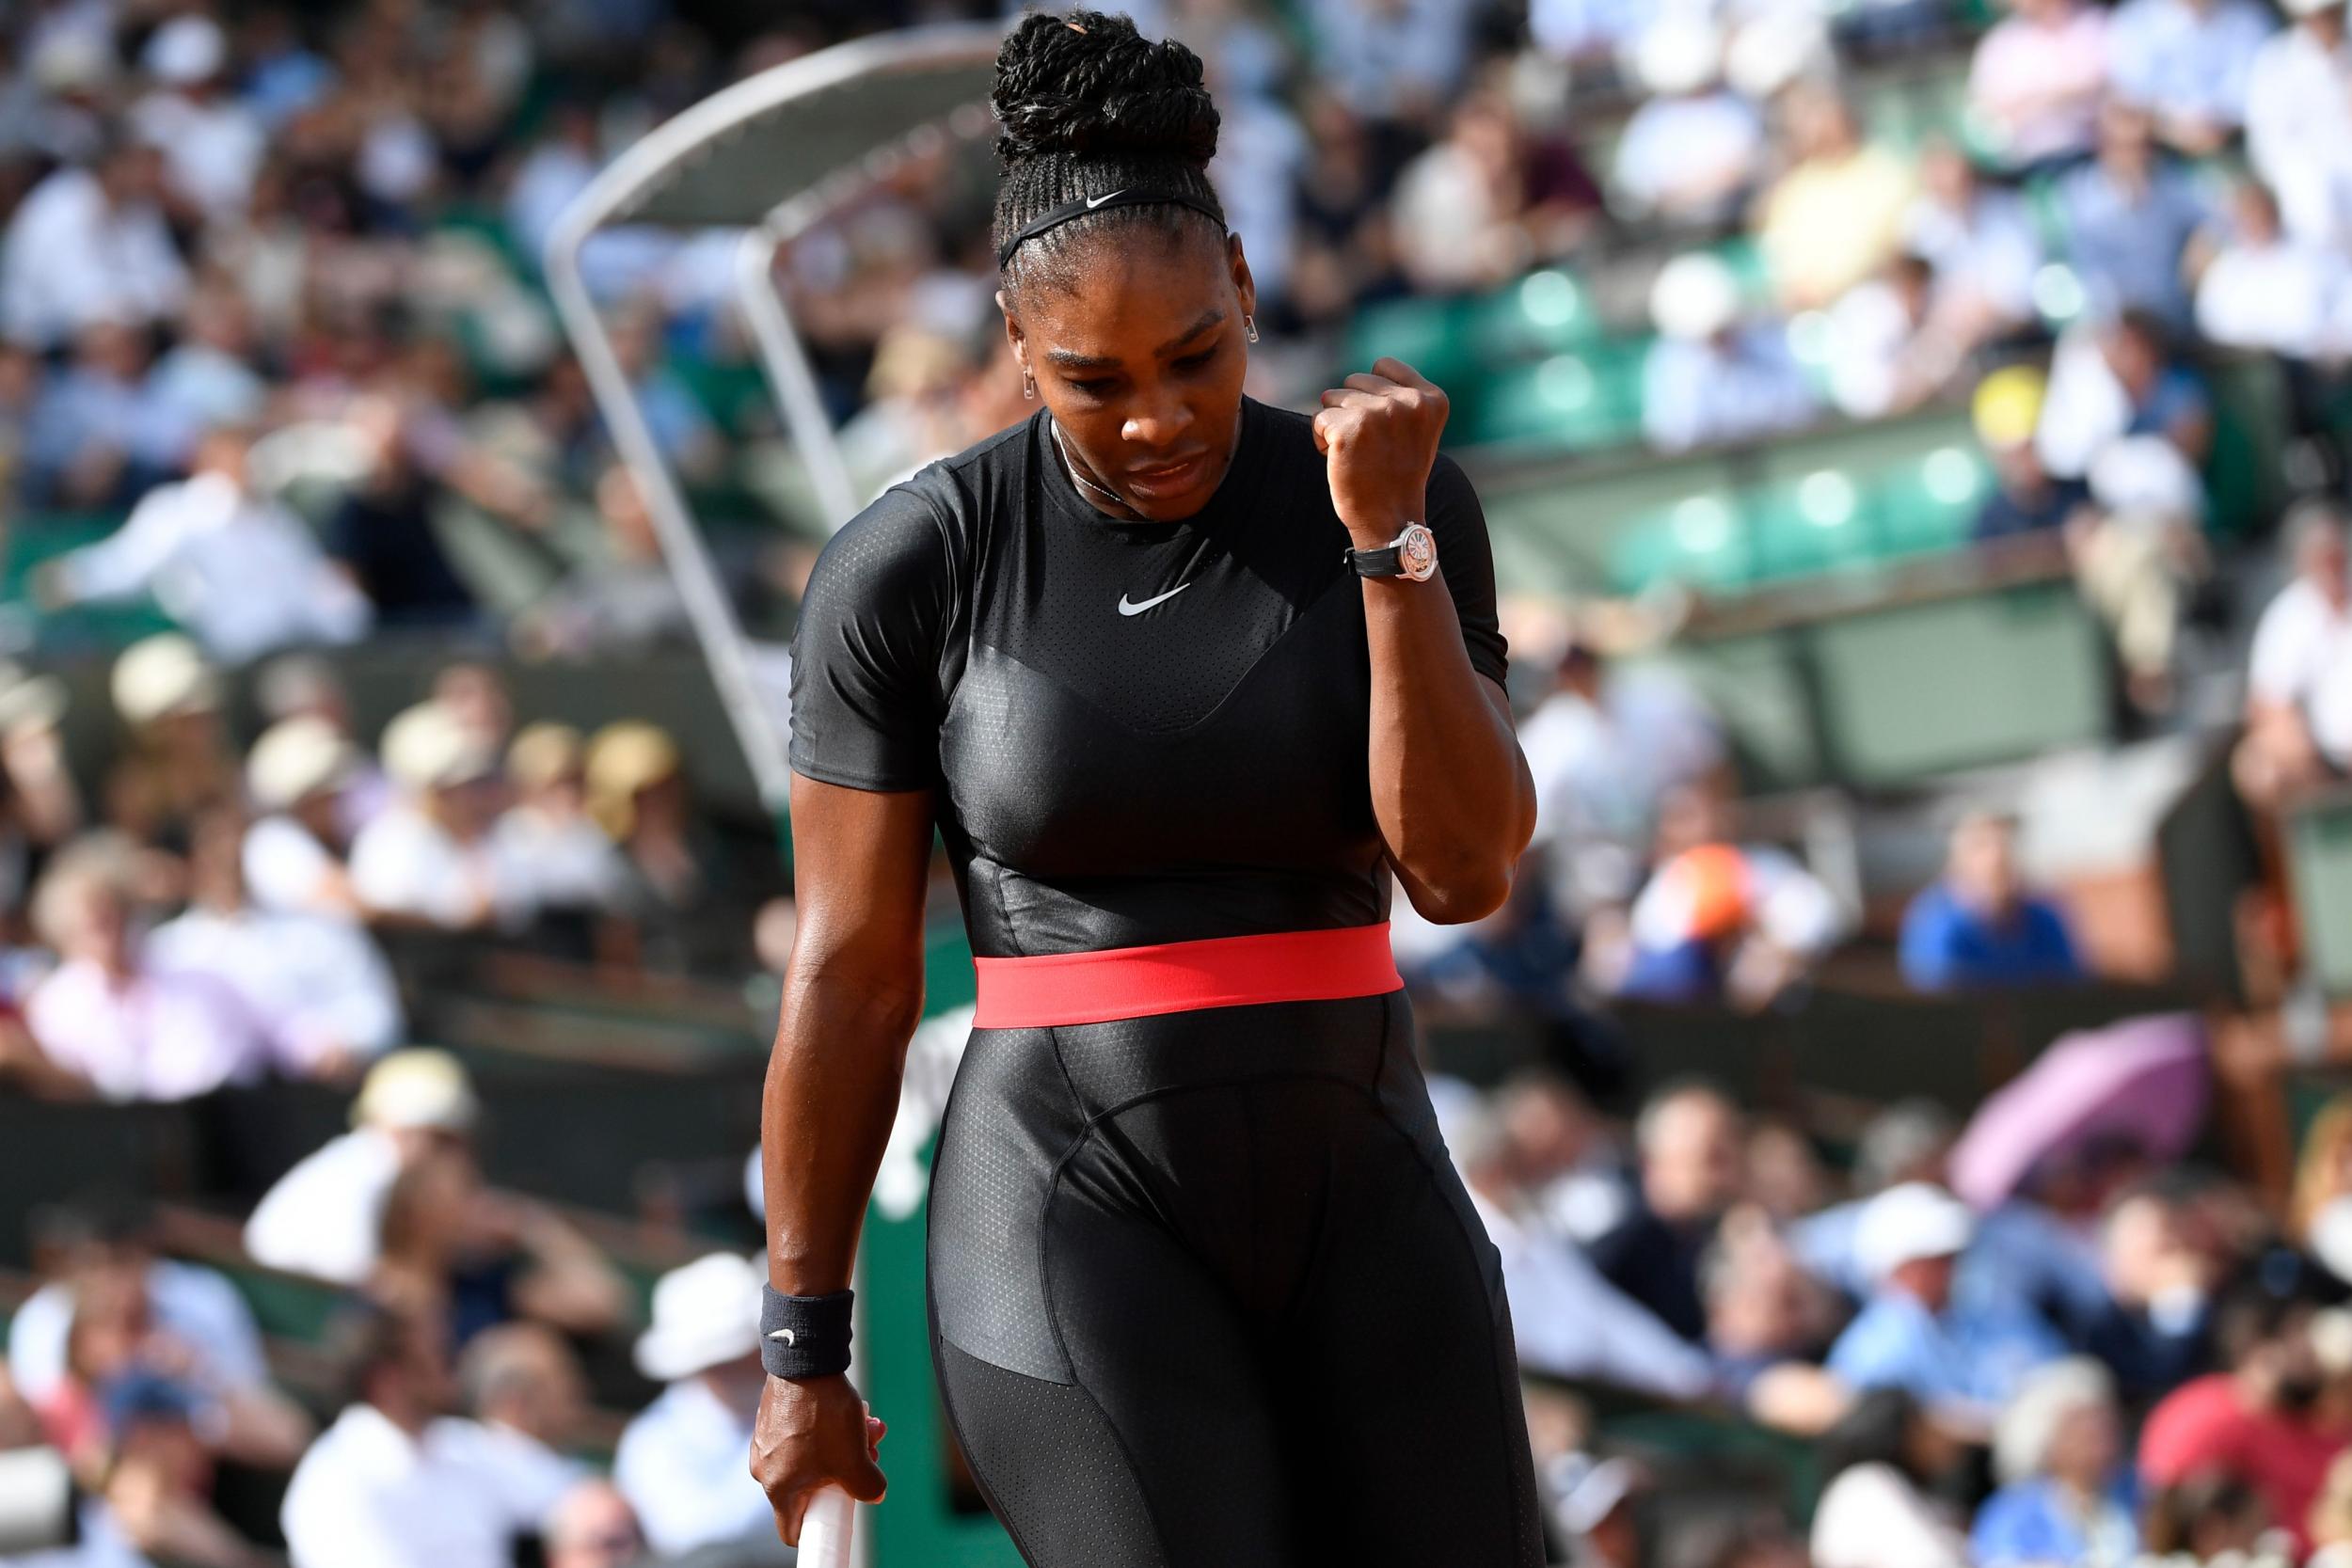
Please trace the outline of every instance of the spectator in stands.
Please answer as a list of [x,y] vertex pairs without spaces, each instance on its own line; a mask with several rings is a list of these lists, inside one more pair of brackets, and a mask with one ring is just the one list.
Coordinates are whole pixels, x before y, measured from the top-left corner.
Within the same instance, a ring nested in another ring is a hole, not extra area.
[[[254,367],[259,355],[248,304],[232,288],[209,282],[191,293],[181,341],[158,359],[145,389],[161,410],[159,423],[192,439],[197,433],[222,425],[255,426],[265,415],[270,388]],[[175,453],[175,466],[187,452]]]
[[329,566],[305,524],[283,505],[254,491],[246,469],[251,433],[230,425],[209,432],[198,445],[190,478],[151,491],[114,535],[59,559],[40,578],[41,592],[54,605],[119,599],[149,592],[218,659],[234,664],[293,645],[350,642],[366,634],[373,614],[366,599]]
[[359,753],[332,725],[313,715],[285,719],[265,731],[254,748],[246,767],[246,796],[258,816],[246,831],[242,849],[242,872],[246,893],[258,908],[273,912],[350,921],[363,912],[345,866],[344,799],[358,770]]
[[[246,1541],[214,1511],[210,1497],[215,1463],[197,1432],[197,1423],[209,1414],[197,1396],[171,1377],[135,1366],[107,1381],[98,1401],[103,1433],[91,1464],[91,1485],[102,1490],[109,1527],[144,1560],[169,1562],[176,1568],[273,1568],[283,1560]],[[271,1461],[278,1466],[292,1462],[298,1446]]]
[[2110,84],[2116,97],[2152,112],[2160,139],[2188,156],[2202,157],[2217,152],[2233,139],[2246,119],[2251,65],[2275,24],[2266,8],[2249,0],[2127,0],[2116,9],[2109,30]]
[[711,955],[739,953],[755,911],[770,891],[755,866],[724,852],[706,821],[693,812],[683,759],[673,737],[658,726],[636,720],[610,724],[590,738],[585,765],[588,809],[622,850],[634,886],[629,902],[643,945],[640,961],[666,971],[690,971]]
[[2249,180],[2235,187],[2232,233],[2206,263],[2199,278],[2195,304],[2197,327],[2206,340],[2225,346],[2271,353],[2288,362],[2291,376],[2314,377],[2314,361],[2340,359],[2346,346],[2343,337],[2348,306],[2352,306],[2352,262],[2326,245],[2291,239],[2283,231],[2277,201],[2265,187]]
[[2086,976],[2064,914],[2056,902],[2029,892],[2017,863],[2014,818],[1978,810],[1963,816],[1952,830],[1945,875],[1915,897],[1904,917],[1900,952],[1904,978],[1918,990],[1967,990],[2073,983]]
[[2233,779],[2249,804],[2265,813],[2352,768],[2352,555],[2342,504],[2324,497],[2298,501],[2280,531],[2294,576],[2263,612],[2255,627],[2248,665],[2244,736],[2233,759]]
[[2344,0],[2286,0],[2282,7],[2293,24],[2264,41],[2249,70],[2245,117],[2247,155],[2258,179],[2277,194],[2286,230],[2301,243],[2341,249],[2352,237],[2352,103],[2344,89],[2346,47]]
[[1969,158],[1950,142],[1935,138],[1921,150],[1917,173],[1920,193],[1906,214],[1902,244],[1931,265],[1933,293],[1929,316],[1941,335],[1966,349],[2035,323],[2033,284],[2042,260],[2041,242],[2022,198],[2016,193],[1980,180]]
[[1833,88],[1802,81],[1786,90],[1778,103],[1789,166],[1759,197],[1754,228],[1775,299],[1789,313],[1826,307],[1895,257],[1915,190],[1910,171],[1899,158],[1865,141],[1856,113]]
[[[2307,1519],[2333,1462],[2352,1439],[2340,1416],[2325,1414],[2326,1379],[2312,1341],[2313,1306],[2296,1293],[2275,1291],[2255,1278],[2234,1288],[2217,1308],[2215,1338],[2223,1370],[2188,1382],[2155,1406],[2141,1433],[2137,1464],[2142,1482],[2153,1491],[2183,1487],[2217,1471],[2241,1475],[2266,1507],[2267,1515],[2308,1549]],[[2185,1543],[2179,1530],[2165,1541],[2152,1524],[2147,1545],[2167,1552]]]
[[1661,1088],[1644,1107],[1634,1131],[1640,1164],[1639,1204],[1613,1227],[1591,1243],[1592,1259],[1617,1288],[1645,1306],[1685,1339],[1696,1342],[1706,1335],[1706,1316],[1698,1283],[1698,1267],[1724,1214],[1741,1196],[1744,1127],[1740,1111],[1720,1090],[1701,1082],[1688,1082]]
[[1976,1232],[1975,1221],[1963,1205],[1943,1190],[1922,1182],[1893,1187],[1873,1199],[1857,1226],[1856,1258],[1873,1282],[1872,1296],[1835,1343],[1827,1369],[1857,1388],[1901,1388],[1961,1428],[1983,1433],[2029,1371],[2062,1354],[2063,1347],[2048,1328],[2018,1302],[1956,1302],[1953,1286],[1959,1260]]
[[1970,343],[1952,338],[1934,318],[1935,278],[1931,262],[1914,254],[1898,254],[1876,274],[1848,291],[1828,308],[1827,368],[1831,399],[1842,413],[1858,420],[1875,420],[1908,411],[1940,392],[1962,371]]
[[1732,218],[1759,174],[1765,151],[1764,126],[1746,101],[1721,84],[1722,38],[1715,25],[1699,18],[1669,14],[1644,28],[1630,56],[1631,73],[1647,94],[1628,122],[1616,149],[1611,174],[1615,194],[1631,217],[1653,216],[1683,226],[1714,225]]
[[2057,184],[2056,199],[2069,238],[2070,260],[2094,310],[2109,314],[2125,309],[2148,310],[2170,327],[2186,327],[2193,309],[2184,268],[2190,242],[2210,220],[2211,211],[2193,179],[2158,150],[2152,113],[2137,104],[2110,100],[2100,112],[2097,158],[2068,172]]
[[2101,1271],[2108,1297],[2086,1323],[2071,1325],[2083,1348],[2107,1367],[2122,1398],[2134,1411],[2142,1410],[2173,1388],[2211,1370],[2213,1295],[2226,1261],[2199,1231],[2191,1196],[2152,1181],[2127,1194],[2110,1208],[2101,1232]]
[[120,322],[98,320],[76,334],[72,360],[48,379],[29,411],[22,436],[23,498],[33,506],[60,510],[110,512],[129,507],[146,492],[174,475],[186,459],[194,431],[152,391],[144,329]]
[[[625,467],[615,464],[598,480],[595,499],[604,530],[597,556],[581,563],[516,621],[514,641],[529,657],[629,657],[684,637],[690,626],[682,594],[663,557],[640,486]],[[922,462],[961,449],[961,442],[926,453]]]
[[569,726],[542,721],[518,731],[507,753],[507,772],[516,800],[501,816],[492,835],[502,859],[531,877],[531,896],[544,928],[550,920],[563,924],[565,948],[583,958],[592,956],[596,925],[624,913],[633,892],[631,875],[617,847],[586,808],[585,743],[580,733]]
[[2352,1099],[2339,1094],[2321,1110],[2304,1134],[2287,1219],[2288,1236],[2339,1279],[2352,1282]]
[[462,1351],[477,1335],[502,1323],[529,1319],[587,1338],[612,1332],[627,1317],[626,1286],[600,1252],[547,1204],[486,1188],[470,1148],[444,1142],[405,1164],[386,1191],[378,1224],[378,1251],[368,1290],[405,1311],[436,1313],[450,1325],[450,1342]]
[[1631,901],[1653,838],[1659,803],[1668,789],[1714,777],[1726,763],[1720,725],[1696,693],[1677,675],[1614,667],[1592,641],[1573,637],[1556,665],[1554,689],[1520,724],[1518,736],[1534,780],[1539,808],[1534,847],[1544,856],[1554,908],[1566,917]]
[[[1767,1006],[1804,981],[1813,967],[1844,934],[1847,918],[1835,895],[1794,857],[1775,847],[1736,842],[1727,804],[1714,787],[1692,786],[1670,793],[1661,809],[1656,869],[1630,908],[1622,959],[1602,955],[1599,973],[1606,976],[1613,960],[1624,965],[1612,978],[1618,994],[1666,1002],[1722,1001],[1747,1010]],[[1588,928],[1588,945],[1598,944]]]
[[229,41],[220,24],[210,17],[190,14],[172,17],[151,35],[141,54],[141,67],[156,87],[131,105],[126,119],[135,135],[164,151],[167,182],[182,204],[206,214],[236,212],[246,204],[265,147],[265,135],[256,116],[229,89]]
[[1743,322],[1738,281],[1719,257],[1696,251],[1675,259],[1661,271],[1652,290],[1649,306],[1660,335],[1649,350],[1643,370],[1643,431],[1652,447],[1668,453],[1711,444],[1755,439],[1804,426],[1818,413],[1815,397],[1788,345],[1786,329],[1774,321]]
[[2221,1563],[2276,1543],[2272,1513],[2262,1491],[2234,1470],[2225,1466],[2201,1471],[2178,1484],[2152,1489],[2146,1507],[2142,1542],[2147,1551],[2167,1561],[2185,1560],[2200,1563]]
[[142,639],[119,656],[110,673],[109,695],[128,733],[128,744],[106,778],[104,814],[110,824],[139,842],[179,850],[186,847],[189,825],[198,815],[237,800],[237,764],[222,716],[219,676],[191,641],[173,632]]
[[1843,1415],[1851,1400],[1850,1389],[1817,1365],[1831,1340],[1836,1309],[1823,1288],[1805,1270],[1787,1242],[1762,1215],[1752,1210],[1734,1210],[1702,1260],[1699,1279],[1707,1310],[1707,1347],[1715,1358],[1721,1392],[1766,1424],[1808,1434],[1825,1430]]
[[61,854],[41,879],[32,911],[36,929],[61,957],[60,966],[33,990],[24,1012],[36,1041],[51,1063],[80,1080],[87,1091],[109,1101],[179,1101],[259,1076],[270,1058],[269,1042],[228,985],[209,975],[158,971],[131,929],[132,857],[121,844],[93,837]]
[[614,1481],[638,1514],[646,1539],[656,1552],[671,1556],[715,1544],[772,1535],[775,1521],[763,1495],[742,1484],[754,1420],[766,1377],[758,1357],[760,1271],[742,1257],[718,1252],[666,1274],[655,1286],[651,1324],[637,1342],[638,1370],[668,1387],[624,1433],[614,1457]]
[[1676,1400],[1697,1400],[1713,1390],[1715,1378],[1707,1356],[1604,1279],[1573,1242],[1548,1229],[1535,1197],[1561,1171],[1530,1164],[1492,1109],[1472,1108],[1449,1123],[1445,1139],[1486,1234],[1499,1249],[1521,1363],[1534,1371],[1565,1379],[1592,1379]]
[[346,744],[347,776],[337,795],[337,814],[333,820],[343,841],[391,801],[393,789],[377,763],[359,750],[349,694],[341,674],[326,657],[315,653],[294,653],[274,659],[258,671],[251,692],[264,724],[272,726],[299,718],[315,719]]
[[389,964],[363,929],[345,920],[314,913],[262,911],[248,899],[242,861],[246,833],[243,814],[226,808],[198,821],[189,863],[190,907],[149,937],[147,959],[158,974],[206,977],[227,984],[272,1044],[277,1067],[289,1075],[345,1083],[399,1039],[405,1026],[398,990]]
[[592,1481],[571,1490],[548,1518],[543,1535],[547,1568],[629,1568],[643,1560],[647,1547],[634,1510],[617,1488],[603,1481]]
[[51,173],[18,205],[0,242],[0,329],[14,341],[43,351],[60,346],[94,323],[112,321],[139,327],[176,313],[187,291],[188,276],[158,201],[165,166],[157,150],[110,128],[89,166],[67,165]]
[[1450,0],[1314,0],[1304,8],[1318,74],[1367,121],[1427,125],[1462,82],[1469,64],[1471,17]]
[[1414,159],[1402,172],[1393,198],[1394,246],[1407,277],[1423,293],[1444,293],[1489,289],[1572,248],[1599,207],[1599,193],[1566,144],[1538,145],[1519,127],[1507,99],[1491,89],[1472,93],[1453,110],[1448,135]]
[[1851,1197],[1792,1224],[1788,1239],[1798,1257],[1816,1276],[1856,1302],[1869,1295],[1873,1283],[1856,1257],[1855,1237],[1871,1199],[1888,1189],[1915,1181],[1942,1185],[1947,1179],[1949,1155],[1962,1130],[1949,1112],[1934,1100],[1915,1097],[1890,1105],[1870,1118],[1856,1144],[1851,1178]]
[[471,1449],[467,1463],[492,1480],[519,1533],[536,1533],[557,1513],[570,1493],[587,1482],[587,1469],[563,1450],[580,1440],[588,1399],[577,1355],[560,1335],[539,1323],[512,1323],[482,1330],[464,1348],[455,1370],[462,1406],[473,1421],[464,1435]]
[[340,1416],[296,1465],[282,1506],[281,1523],[294,1568],[506,1568],[510,1562],[514,1529],[492,1478],[471,1463],[470,1445],[449,1416],[453,1394],[442,1321],[371,1307],[358,1309],[337,1331],[347,1402]]
[[478,659],[462,659],[444,666],[435,676],[430,699],[456,719],[460,728],[494,756],[502,756],[513,736],[516,721],[513,701],[503,674],[495,664]]
[[1637,1462],[1622,1457],[1597,1459],[1583,1451],[1570,1451],[1555,1458],[1541,1478],[1555,1522],[1570,1543],[1570,1568],[1636,1568],[1649,1560],[1649,1532],[1643,1515],[1658,1489],[1653,1479]]
[[1969,76],[1969,107],[1986,127],[2002,163],[2015,174],[2058,166],[2088,153],[2094,146],[2099,107],[2106,89],[2109,62],[2107,14],[2101,7],[2077,0],[2010,0],[2010,14],[1979,42]]
[[[387,627],[463,628],[478,613],[474,593],[450,558],[435,516],[444,494],[436,474],[463,463],[462,438],[449,422],[395,395],[370,395],[354,400],[343,422],[366,452],[366,465],[358,481],[343,492],[323,532],[326,549],[339,567],[368,598]],[[548,502],[516,480],[514,495],[498,497],[510,512],[538,528],[548,521]]]
[[8,1371],[14,1387],[34,1405],[48,1405],[70,1376],[72,1339],[82,1302],[93,1301],[127,1331],[115,1337],[119,1352],[167,1369],[203,1409],[215,1450],[259,1464],[288,1463],[311,1437],[311,1426],[298,1407],[272,1386],[261,1338],[249,1309],[230,1281],[210,1269],[160,1256],[152,1212],[125,1198],[99,1197],[54,1210],[38,1220],[34,1237],[36,1263],[45,1282],[17,1310],[8,1325]]
[[2076,513],[2090,504],[2090,487],[2079,478],[2058,478],[2047,469],[2036,441],[2036,431],[2045,399],[2046,379],[2042,372],[2028,365],[2010,365],[1991,372],[1978,387],[1971,402],[1972,422],[1979,439],[1992,464],[1994,483],[1972,524],[1972,537],[1980,542],[2044,532],[2056,537]]
[[509,863],[492,834],[498,803],[497,750],[446,704],[436,699],[407,709],[388,725],[381,746],[383,765],[405,798],[362,829],[353,845],[349,869],[353,892],[373,914],[453,930],[519,929],[532,915],[530,868]]
[[1364,124],[1337,94],[1317,84],[1309,84],[1302,111],[1307,136],[1306,159],[1291,191],[1295,230],[1290,303],[1305,325],[1334,328],[1342,325],[1359,300],[1401,292],[1404,286],[1395,265],[1392,230],[1384,207],[1374,142]]
[[1912,1395],[1899,1388],[1880,1388],[1864,1395],[1821,1442],[1820,1472],[1826,1482],[1815,1513],[1810,1538],[1813,1568],[1968,1568],[1967,1542],[1948,1508],[1935,1499],[1943,1481],[1965,1458],[1962,1446]]
[[465,1148],[479,1117],[479,1103],[464,1068],[446,1052],[414,1047],[390,1053],[371,1067],[352,1108],[353,1128],[301,1160],[265,1194],[244,1228],[245,1248],[261,1264],[355,1287],[363,1283],[375,1267],[385,1196],[402,1170],[442,1149]]
[[1979,1510],[1970,1536],[1975,1568],[2035,1568],[2054,1563],[2130,1561],[2139,1546],[2128,1467],[2123,1465],[2113,1383],[2098,1362],[2071,1359],[2054,1363],[2027,1376],[2001,1415],[1994,1438],[1994,1469],[2002,1486]]

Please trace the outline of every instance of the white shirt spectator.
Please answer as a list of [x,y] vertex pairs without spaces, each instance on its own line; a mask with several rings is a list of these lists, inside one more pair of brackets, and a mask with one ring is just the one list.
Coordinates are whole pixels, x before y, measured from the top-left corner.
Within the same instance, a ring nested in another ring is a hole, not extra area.
[[89,1083],[102,1097],[113,1101],[185,1100],[260,1075],[269,1057],[268,1042],[230,989],[207,975],[158,974],[147,968],[119,985],[95,961],[68,961],[37,987],[26,1003],[25,1018],[36,1042],[52,1062]]
[[528,877],[532,903],[546,909],[596,909],[618,913],[629,903],[633,885],[630,871],[619,849],[592,818],[583,816],[557,816],[523,804],[502,814],[493,832],[494,848],[501,862]]
[[504,1509],[510,1528],[517,1534],[537,1532],[559,1501],[590,1474],[585,1466],[523,1432],[494,1424],[472,1421],[452,1421],[436,1430],[436,1442],[444,1455],[485,1480]]
[[1815,1568],[1966,1568],[1969,1560],[1965,1539],[1898,1472],[1886,1465],[1867,1464],[1851,1466],[1829,1484],[1816,1511],[1810,1544]]
[[375,1265],[381,1207],[401,1168],[398,1148],[389,1133],[362,1127],[338,1136],[299,1162],[270,1188],[245,1227],[244,1243],[250,1257],[266,1266],[354,1287],[363,1283]]
[[1697,780],[1720,766],[1725,755],[1721,732],[1704,702],[1679,676],[1664,670],[1612,669],[1597,703],[1573,690],[1557,690],[1532,712],[1518,734],[1538,798],[1535,842],[1550,861],[1554,897],[1565,912],[1629,899],[1638,888],[1660,800],[1666,788]]
[[280,1514],[293,1568],[508,1568],[514,1529],[490,1477],[475,1468],[469,1421],[437,1420],[414,1438],[371,1406],[355,1403],[304,1454],[294,1472]]
[[293,644],[354,642],[369,631],[373,610],[363,596],[332,568],[303,521],[281,505],[255,497],[223,474],[206,472],[153,490],[135,507],[121,529],[106,539],[66,555],[60,562],[62,590],[74,599],[116,599],[151,590],[160,605],[224,662],[238,663]]
[[2338,610],[2314,584],[2298,577],[2277,595],[2260,617],[2250,647],[2248,678],[2249,697],[2270,705],[2300,710],[2320,752],[2340,767],[2352,766],[2352,613]]
[[163,152],[169,181],[181,195],[214,215],[240,214],[246,209],[267,143],[259,120],[235,100],[225,96],[200,101],[174,92],[156,92],[141,100],[130,110],[130,121],[136,135]]
[[2248,0],[2128,0],[2113,13],[2108,35],[2110,80],[2119,97],[2166,117],[2179,117],[2232,127],[2243,124],[2248,102],[2249,75],[2254,57],[2274,28],[2268,10]]
[[1628,122],[1613,157],[1612,177],[1617,195],[1637,213],[1696,220],[1727,214],[1760,164],[1765,145],[1764,127],[1752,107],[1729,91],[1719,90],[1697,96],[1653,98],[1644,103]]
[[1719,442],[1753,439],[1797,428],[1812,420],[1819,410],[1815,395],[1788,346],[1786,331],[1772,323],[1760,323],[1728,335],[1728,341],[1695,342],[1662,336],[1653,342],[1644,362],[1643,421],[1645,436],[1654,448],[1670,452]]
[[42,348],[59,343],[95,322],[117,319],[144,324],[177,311],[189,281],[160,213],[150,204],[112,208],[97,177],[84,168],[67,167],[55,172],[23,200],[0,243],[0,323],[10,339]]
[[637,1513],[647,1543],[658,1555],[677,1555],[709,1544],[738,1540],[773,1529],[773,1513],[764,1494],[749,1475],[746,1457],[753,1432],[752,1420],[728,1408],[700,1377],[675,1382],[625,1429],[614,1455],[613,1481]]
[[2265,351],[2295,358],[2312,358],[2334,351],[2352,271],[2341,256],[2321,246],[2282,238],[2265,245],[2233,244],[2215,256],[2200,278],[2194,309],[2201,335],[2227,346]]
[[1715,1382],[1710,1357],[1677,1336],[1650,1312],[1613,1286],[1572,1243],[1533,1228],[1498,1208],[1475,1188],[1465,1189],[1500,1254],[1519,1360],[1538,1371],[1562,1378],[1594,1379],[1675,1400],[1696,1400],[1709,1393]]
[[2309,244],[2340,246],[2352,242],[2352,41],[2327,48],[2307,25],[2296,25],[2265,40],[2249,69],[2246,121],[2246,151],[2256,173],[2276,194],[2286,231]]
[[369,909],[419,918],[446,927],[462,928],[474,923],[485,899],[498,925],[511,929],[526,922],[532,911],[530,867],[512,863],[491,834],[468,845],[411,805],[391,807],[361,830],[353,847],[349,869],[355,893]]
[[161,926],[148,938],[146,961],[160,973],[210,975],[231,986],[273,1041],[284,1066],[298,1073],[313,1069],[327,1056],[342,1053],[368,1058],[392,1046],[403,1033],[404,1020],[395,980],[385,958],[363,930],[350,923],[312,915],[242,911],[231,913],[199,906]]
[[307,828],[288,815],[261,817],[248,827],[243,851],[243,870],[250,898],[262,909],[282,912],[316,912],[326,908],[326,879],[337,867],[336,858]]
[[2006,191],[1979,189],[1967,212],[1956,212],[1923,197],[1905,217],[1905,246],[1927,260],[1934,270],[1938,299],[1962,292],[1975,295],[2004,318],[2023,322],[2035,315],[2031,286],[2042,261],[2040,244],[2022,200]]
[[1913,320],[1898,289],[1883,278],[1870,278],[1845,293],[1825,312],[1829,327],[1827,368],[1831,399],[1840,411],[1860,420],[1881,418],[1895,407],[1922,323]]
[[2097,5],[2080,5],[2053,27],[2012,14],[1994,25],[1980,41],[1972,62],[1968,85],[1969,103],[1985,124],[2002,157],[2012,166],[2090,150],[2094,140],[2097,113],[2108,69],[2108,24],[2106,13]]
[[[214,1391],[263,1386],[269,1380],[261,1337],[244,1299],[225,1277],[209,1269],[171,1259],[157,1259],[147,1270],[147,1291],[151,1321],[194,1354],[194,1381]],[[8,1368],[21,1396],[37,1405],[46,1400],[67,1375],[69,1338],[74,1306],[72,1290],[62,1282],[51,1282],[25,1300],[8,1325]]]

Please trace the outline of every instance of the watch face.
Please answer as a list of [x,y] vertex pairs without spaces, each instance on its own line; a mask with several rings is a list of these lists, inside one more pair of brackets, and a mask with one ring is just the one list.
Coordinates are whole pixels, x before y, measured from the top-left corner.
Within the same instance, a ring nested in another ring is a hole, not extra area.
[[1417,581],[1428,579],[1437,571],[1437,553],[1434,534],[1424,524],[1415,523],[1406,526],[1399,535],[1397,545],[1399,555],[1398,568],[1401,575]]

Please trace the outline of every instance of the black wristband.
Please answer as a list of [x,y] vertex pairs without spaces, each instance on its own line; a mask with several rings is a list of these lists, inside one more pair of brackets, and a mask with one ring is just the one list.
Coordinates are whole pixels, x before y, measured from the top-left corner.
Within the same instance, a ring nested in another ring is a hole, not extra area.
[[787,1295],[763,1283],[760,1328],[761,1359],[769,1375],[783,1378],[804,1378],[834,1375],[849,1368],[853,1291],[847,1289],[820,1296]]

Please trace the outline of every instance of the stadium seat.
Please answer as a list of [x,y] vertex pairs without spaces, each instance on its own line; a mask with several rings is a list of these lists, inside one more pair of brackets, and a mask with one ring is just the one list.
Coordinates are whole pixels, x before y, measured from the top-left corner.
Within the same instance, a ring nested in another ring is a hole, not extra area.
[[1896,558],[1959,547],[1970,541],[1976,514],[1993,485],[1989,466],[1979,450],[1956,444],[1937,447],[1919,459],[1870,475],[1865,483],[1870,494],[1878,554],[1883,558]]
[[1577,277],[1558,268],[1536,271],[1475,302],[1471,312],[1470,332],[1476,352],[1487,364],[1507,362],[1585,349],[1603,336],[1603,324],[1588,289]]

